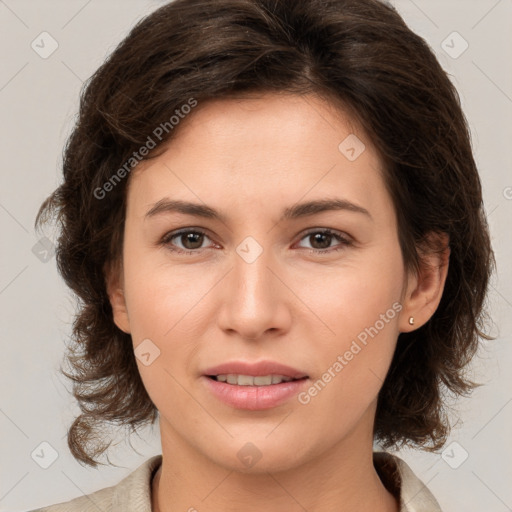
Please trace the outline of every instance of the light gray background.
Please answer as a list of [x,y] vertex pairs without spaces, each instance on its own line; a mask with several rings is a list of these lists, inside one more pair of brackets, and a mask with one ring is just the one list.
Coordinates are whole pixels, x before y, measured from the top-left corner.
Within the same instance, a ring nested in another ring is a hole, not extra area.
[[[0,0],[0,40],[3,64],[0,70],[1,152],[0,224],[2,236],[0,288],[1,331],[0,388],[0,511],[18,512],[66,500],[116,483],[160,449],[158,426],[146,429],[126,441],[118,435],[119,445],[110,452],[110,459],[122,467],[84,468],[73,459],[66,445],[66,429],[78,410],[69,392],[71,384],[58,374],[65,341],[70,332],[75,303],[56,271],[54,256],[44,263],[44,249],[37,245],[41,235],[34,233],[33,224],[39,205],[60,181],[61,150],[74,122],[80,87],[139,19],[163,3],[138,0],[46,0]],[[512,299],[510,222],[512,218],[511,127],[512,101],[512,0],[393,0],[395,6],[412,29],[426,39],[457,86],[472,132],[475,153],[481,173],[485,199],[499,270],[492,283],[490,298],[496,341],[484,342],[473,367],[474,376],[484,384],[470,399],[457,402],[460,425],[454,429],[444,455],[409,451],[399,453],[431,489],[447,512],[500,512],[512,509],[512,418],[511,335]],[[49,50],[51,41],[40,33],[46,31],[58,42],[58,49],[45,60],[31,48],[32,40]],[[470,46],[457,59],[448,54],[460,51],[464,42],[451,34],[456,30]],[[49,443],[59,456],[46,470],[39,465],[51,462],[51,449],[42,442]],[[55,242],[56,233],[50,230],[43,234]]]

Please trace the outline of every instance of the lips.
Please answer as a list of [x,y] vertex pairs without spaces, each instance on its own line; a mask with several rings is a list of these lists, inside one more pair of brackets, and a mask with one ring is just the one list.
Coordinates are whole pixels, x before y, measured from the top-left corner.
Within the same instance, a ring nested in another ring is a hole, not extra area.
[[219,365],[207,368],[203,371],[203,375],[210,377],[232,374],[252,376],[254,377],[270,375],[281,375],[293,379],[301,379],[308,377],[307,373],[292,367],[273,361],[266,360],[253,363],[242,361],[235,361],[223,363]]

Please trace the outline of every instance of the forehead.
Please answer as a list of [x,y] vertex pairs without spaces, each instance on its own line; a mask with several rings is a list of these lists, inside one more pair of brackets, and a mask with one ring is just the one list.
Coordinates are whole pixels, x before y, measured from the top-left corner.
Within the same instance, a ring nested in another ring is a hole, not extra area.
[[180,199],[208,199],[207,204],[226,201],[225,193],[230,195],[230,203],[222,205],[222,210],[244,202],[267,209],[272,201],[292,203],[307,195],[350,195],[354,202],[365,200],[377,205],[385,193],[380,159],[370,140],[355,119],[339,108],[314,95],[304,96],[267,94],[245,98],[212,100],[199,105],[181,121],[175,134],[160,150],[161,154],[138,165],[130,178],[129,203],[137,202],[139,211],[167,195]]
[[[324,146],[330,143],[336,148],[340,138],[350,134],[358,134],[361,139],[368,139],[356,118],[348,113],[348,109],[343,107],[340,102],[336,104],[314,94],[300,96],[288,93],[267,93],[258,94],[254,93],[239,97],[209,100],[196,106],[189,114],[182,117],[174,128],[171,141],[175,151],[180,149],[181,143],[189,146],[191,138],[201,136],[206,144],[214,138],[216,144],[221,141],[227,146],[231,140],[234,146],[241,138],[245,137],[246,146],[267,146],[270,141],[287,142],[289,146],[299,143],[305,138],[312,139],[316,145],[319,141],[316,132],[324,139],[328,133],[331,137],[326,140]],[[271,148],[277,150],[278,146]]]

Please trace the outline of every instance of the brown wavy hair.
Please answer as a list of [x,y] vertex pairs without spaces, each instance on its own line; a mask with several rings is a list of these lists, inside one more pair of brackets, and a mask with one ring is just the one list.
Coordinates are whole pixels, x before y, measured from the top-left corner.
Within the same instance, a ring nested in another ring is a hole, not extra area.
[[[446,394],[467,395],[476,384],[467,378],[466,367],[479,346],[479,337],[493,339],[483,331],[489,318],[485,307],[488,282],[495,266],[482,200],[481,185],[471,146],[470,133],[456,90],[426,42],[410,30],[394,8],[377,0],[177,0],[167,4],[140,20],[82,88],[78,118],[63,153],[63,183],[42,203],[35,222],[36,230],[51,218],[59,223],[56,258],[59,271],[79,301],[66,358],[73,371],[60,370],[73,382],[73,392],[81,411],[68,430],[68,446],[77,461],[94,466],[112,442],[102,431],[107,424],[130,427],[134,433],[140,425],[153,424],[159,415],[143,384],[137,368],[131,337],[116,327],[106,289],[106,273],[120,263],[122,252],[128,176],[113,182],[105,194],[105,184],[147,141],[150,134],[192,98],[199,102],[261,92],[315,94],[353,114],[377,149],[385,168],[386,185],[393,200],[398,219],[398,234],[406,268],[418,270],[423,250],[438,250],[428,233],[448,233],[450,242],[450,265],[440,307],[423,327],[399,335],[396,351],[378,399],[374,434],[383,447],[413,445],[435,451],[445,443],[450,427],[447,414]],[[167,127],[161,142],[146,158],[151,158],[172,139],[179,127]]]

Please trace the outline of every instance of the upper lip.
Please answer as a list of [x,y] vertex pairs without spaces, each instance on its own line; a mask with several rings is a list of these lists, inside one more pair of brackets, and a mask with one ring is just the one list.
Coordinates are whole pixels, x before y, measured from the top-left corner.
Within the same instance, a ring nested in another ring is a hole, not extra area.
[[208,368],[203,372],[204,375],[213,376],[231,374],[254,376],[276,375],[280,375],[294,379],[300,379],[308,376],[307,374],[295,368],[272,361],[265,360],[257,362],[236,361],[226,362],[216,366]]

